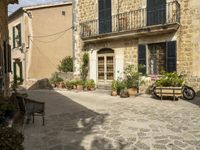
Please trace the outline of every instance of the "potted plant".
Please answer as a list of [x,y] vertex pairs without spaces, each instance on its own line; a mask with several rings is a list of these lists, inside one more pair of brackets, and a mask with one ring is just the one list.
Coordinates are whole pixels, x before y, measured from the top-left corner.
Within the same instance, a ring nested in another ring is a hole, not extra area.
[[118,79],[116,83],[117,90],[117,94],[120,95],[122,90],[123,90],[127,87],[126,82],[125,80]]
[[117,82],[118,81],[114,80],[112,82],[112,89],[111,96],[117,96]]
[[83,90],[84,82],[81,80],[77,80],[77,90],[82,91]]
[[139,73],[135,71],[137,69],[133,66],[135,65],[128,65],[126,69],[125,70],[126,82],[128,90],[127,88],[127,90],[129,94],[129,96],[135,96],[137,94],[139,86]]
[[155,85],[156,85],[153,92],[156,96],[161,97],[162,100],[162,97],[174,97],[174,99],[182,96],[182,88],[184,81],[183,77],[182,75],[178,75],[178,74],[174,72],[172,73],[163,73],[163,76],[156,80]]
[[60,77],[59,76],[58,72],[55,72],[52,76],[50,80],[50,84],[51,83],[53,87],[60,87],[61,86],[61,82],[63,82],[63,79]]
[[71,81],[67,80],[65,82],[65,86],[68,90],[72,90],[73,89],[73,85]]
[[72,80],[70,81],[73,88],[73,89],[77,89],[77,80]]
[[127,87],[123,89],[122,89],[120,93],[120,97],[123,98],[128,98],[129,97],[129,93],[128,92]]
[[95,90],[95,84],[94,80],[90,79],[91,80],[87,80],[86,83],[87,89],[91,91]]

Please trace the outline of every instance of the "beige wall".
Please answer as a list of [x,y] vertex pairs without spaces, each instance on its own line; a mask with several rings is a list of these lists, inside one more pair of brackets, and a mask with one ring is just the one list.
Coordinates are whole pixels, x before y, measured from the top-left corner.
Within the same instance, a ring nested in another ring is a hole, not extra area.
[[[14,17],[9,21],[10,40],[12,44],[12,27],[20,22],[21,22],[22,26],[22,43],[24,43],[24,48],[23,52],[18,49],[13,49],[12,58],[20,58],[23,62],[23,79],[25,76],[27,81],[34,81],[43,78],[50,78],[52,73],[57,72],[57,67],[60,62],[64,57],[73,55],[72,40],[72,4],[62,4],[62,5],[50,7],[30,8],[23,8],[29,13],[22,13],[19,15]],[[55,33],[59,34],[52,36],[47,36],[45,35],[50,35]],[[65,15],[62,14],[62,11],[64,11]],[[36,37],[39,36],[44,36],[46,37]],[[57,33],[61,31],[64,31],[61,33]]]
[[[51,76],[51,74],[57,70],[57,66],[62,59],[63,58],[67,56],[72,56],[72,29],[69,29],[70,28],[72,27],[72,7],[73,6],[70,5],[66,6],[53,7],[49,8],[37,9],[31,11],[32,15],[32,28],[33,36],[44,35],[55,33],[66,30],[68,28],[69,30],[55,36],[48,37],[42,38],[31,38],[33,41],[32,47],[31,62],[29,70],[29,78],[46,78]],[[66,15],[64,16],[62,15],[62,11],[65,11]]]

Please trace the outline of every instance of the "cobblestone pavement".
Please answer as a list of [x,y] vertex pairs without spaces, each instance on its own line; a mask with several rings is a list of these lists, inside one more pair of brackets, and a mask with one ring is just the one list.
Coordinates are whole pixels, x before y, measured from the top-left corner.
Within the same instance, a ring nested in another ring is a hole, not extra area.
[[190,102],[181,100],[173,102],[168,100],[162,101],[154,99],[147,95],[143,95],[126,99],[122,99],[118,97],[112,97],[107,93],[101,91],[89,92],[61,91],[54,91],[42,90],[40,91],[29,91],[29,96],[32,98],[46,103],[46,125],[42,127],[42,119],[37,117],[34,124],[29,124],[25,126],[25,143],[24,141],[25,150],[169,150],[200,150],[200,99],[196,97],[196,100]]

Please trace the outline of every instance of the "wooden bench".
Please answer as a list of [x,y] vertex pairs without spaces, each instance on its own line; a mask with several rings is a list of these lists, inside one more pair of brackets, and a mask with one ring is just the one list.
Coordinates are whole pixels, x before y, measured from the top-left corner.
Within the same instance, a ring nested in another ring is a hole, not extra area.
[[157,96],[161,98],[162,101],[163,99],[163,97],[173,97],[173,101],[174,100],[177,98],[182,97],[182,87],[156,87],[154,90],[154,92]]
[[31,119],[32,116],[32,122],[34,123],[35,118],[33,117],[37,116],[41,116],[43,121],[43,126],[45,123],[45,104],[46,103],[37,101],[27,98],[28,97],[20,94],[14,94],[11,96],[16,97],[14,102],[18,109],[22,112],[23,112],[26,118],[27,124]]

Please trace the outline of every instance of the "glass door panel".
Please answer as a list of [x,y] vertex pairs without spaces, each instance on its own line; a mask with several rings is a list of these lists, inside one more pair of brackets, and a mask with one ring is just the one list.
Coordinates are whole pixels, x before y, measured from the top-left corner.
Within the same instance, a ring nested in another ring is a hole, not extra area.
[[114,65],[113,56],[107,56],[106,59],[106,79],[109,80],[113,80],[114,78]]
[[105,60],[103,55],[102,57],[98,57],[98,79],[101,80],[105,80]]

